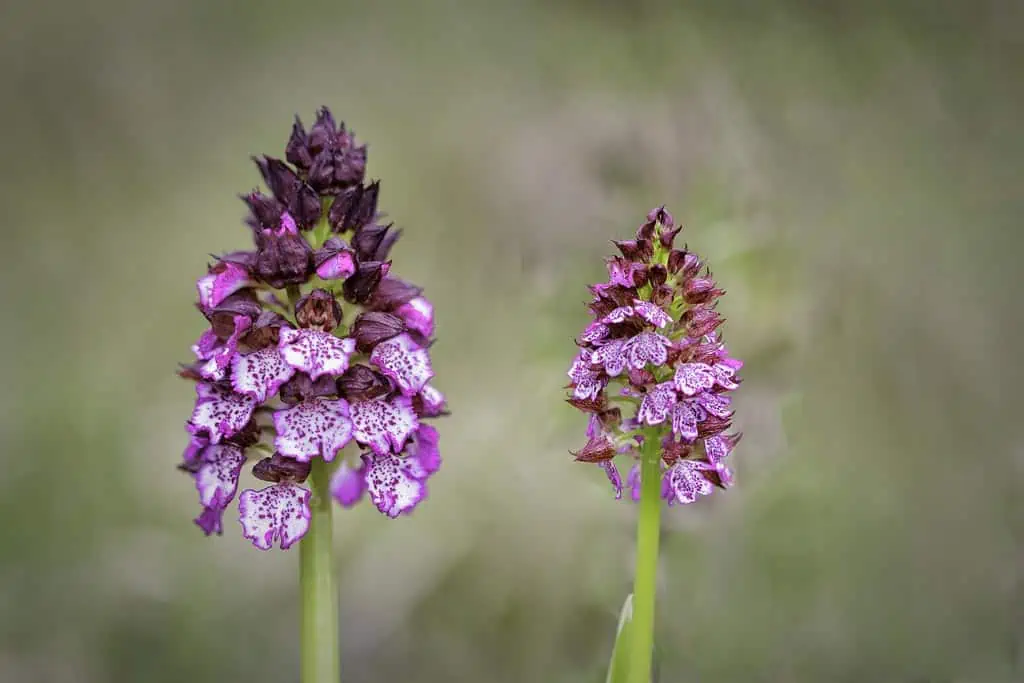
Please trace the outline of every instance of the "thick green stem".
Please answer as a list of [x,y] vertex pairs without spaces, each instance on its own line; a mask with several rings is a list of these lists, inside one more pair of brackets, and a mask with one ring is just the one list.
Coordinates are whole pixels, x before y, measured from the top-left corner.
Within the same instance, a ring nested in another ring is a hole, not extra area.
[[332,547],[332,506],[329,488],[330,476],[328,465],[320,457],[312,461],[310,481],[312,491],[310,528],[300,543],[300,579],[302,600],[301,629],[301,683],[340,683],[338,616],[338,597],[334,574]]
[[628,683],[650,683],[651,666],[654,637],[656,586],[659,547],[661,499],[661,480],[659,447],[658,440],[649,437],[641,456],[641,495],[638,514],[635,576],[633,600],[633,611],[629,647],[629,668]]

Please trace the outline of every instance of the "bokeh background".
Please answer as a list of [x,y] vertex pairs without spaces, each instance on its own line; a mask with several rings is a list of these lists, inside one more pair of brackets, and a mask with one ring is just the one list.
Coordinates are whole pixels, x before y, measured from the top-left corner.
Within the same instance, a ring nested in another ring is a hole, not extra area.
[[454,415],[441,425],[445,464],[426,503],[411,517],[391,522],[366,505],[337,517],[344,681],[601,682],[619,609],[630,587],[633,509],[613,500],[599,469],[573,464],[567,449],[581,445],[584,419],[561,401],[574,335],[586,321],[584,284],[601,279],[609,240],[631,233],[651,206],[667,203],[725,287],[726,339],[747,364],[737,417],[746,437],[734,455],[738,486],[666,516],[658,630],[660,681],[994,683],[1024,681],[1024,537],[1020,265],[1024,175],[1022,5],[1015,2],[656,2],[242,2],[6,2],[0,10],[3,391],[0,395],[0,681],[11,682],[297,681],[297,552],[259,553],[236,533],[206,540],[190,522],[197,508],[191,481],[176,471],[193,392],[173,371],[204,326],[191,304],[208,254],[248,245],[238,194],[257,185],[250,153],[281,154],[293,117],[327,103],[370,145],[370,175],[383,179],[382,208],[407,232],[394,253],[397,272],[425,286],[438,303],[437,385],[448,393]]

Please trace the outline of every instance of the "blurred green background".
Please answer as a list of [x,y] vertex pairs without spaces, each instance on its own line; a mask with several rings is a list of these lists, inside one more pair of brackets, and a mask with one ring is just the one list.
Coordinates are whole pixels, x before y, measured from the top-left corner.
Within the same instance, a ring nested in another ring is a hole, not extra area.
[[665,202],[687,226],[683,239],[708,258],[724,288],[725,337],[747,364],[737,417],[746,438],[734,454],[737,488],[666,515],[658,631],[661,681],[994,683],[1024,681],[1024,503],[1024,438],[1019,417],[1021,306],[1024,13],[1017,2],[609,2],[294,3],[103,1],[5,4],[0,11],[0,87],[4,392],[0,397],[0,680],[7,682],[297,681],[297,552],[260,554],[234,531],[206,540],[190,521],[197,508],[191,481],[176,471],[193,393],[173,372],[204,324],[191,305],[209,253],[249,246],[237,194],[257,185],[250,153],[281,154],[293,117],[327,103],[370,145],[370,176],[383,178],[382,208],[407,232],[394,253],[396,272],[425,286],[438,305],[437,385],[448,393],[454,415],[440,425],[445,466],[415,516],[391,522],[366,505],[336,518],[345,683],[385,681],[601,682],[621,601],[631,586],[633,509],[613,500],[599,469],[573,464],[567,450],[581,445],[585,419],[562,402],[573,337],[586,320],[584,284],[601,279],[609,240],[630,234],[651,206]]

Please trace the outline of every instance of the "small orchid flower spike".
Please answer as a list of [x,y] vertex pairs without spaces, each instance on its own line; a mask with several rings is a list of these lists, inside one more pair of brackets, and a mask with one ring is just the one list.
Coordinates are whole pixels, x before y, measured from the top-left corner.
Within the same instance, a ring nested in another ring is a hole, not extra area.
[[574,454],[579,461],[599,464],[604,470],[618,498],[622,498],[623,478],[614,460],[619,455],[633,460],[625,479],[632,500],[639,500],[641,468],[637,462],[642,445],[655,443],[659,446],[662,498],[670,505],[690,503],[732,483],[732,472],[724,462],[742,435],[729,432],[733,415],[731,392],[738,388],[741,362],[731,356],[716,331],[724,321],[716,310],[717,301],[723,294],[696,253],[673,247],[680,228],[670,213],[660,206],[650,212],[633,240],[614,242],[621,255],[607,258],[609,281],[589,287],[594,298],[588,306],[594,318],[576,339],[579,350],[569,369],[569,403],[589,416],[586,446]]
[[[224,512],[237,494],[241,533],[259,549],[290,548],[310,530],[311,490],[303,485],[317,467],[328,469],[330,495],[345,508],[366,496],[384,514],[392,518],[410,513],[427,495],[427,481],[441,466],[437,432],[428,421],[446,414],[445,396],[432,385],[434,374],[429,351],[434,330],[434,307],[419,288],[394,276],[389,253],[401,231],[378,221],[379,182],[365,183],[366,148],[323,107],[308,132],[297,118],[281,159],[265,156],[254,159],[270,193],[253,191],[243,196],[254,247],[217,256],[197,283],[198,309],[210,325],[192,348],[196,360],[182,367],[180,375],[195,382],[196,404],[186,425],[189,439],[180,468],[193,477],[202,510],[194,522],[208,535],[222,533]],[[252,473],[265,487],[238,492],[242,469],[253,458]]]

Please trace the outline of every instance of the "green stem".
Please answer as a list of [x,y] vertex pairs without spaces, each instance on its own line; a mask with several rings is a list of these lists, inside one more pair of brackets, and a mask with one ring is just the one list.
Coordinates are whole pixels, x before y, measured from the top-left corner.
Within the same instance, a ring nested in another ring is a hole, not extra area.
[[288,300],[292,308],[294,309],[295,305],[301,297],[301,291],[299,285],[287,285],[286,290]]
[[661,479],[659,446],[658,439],[648,436],[641,455],[641,495],[638,514],[635,577],[633,600],[633,615],[629,646],[629,668],[628,683],[650,683],[652,652],[653,651],[657,572],[659,549],[661,498]]
[[328,464],[316,457],[312,463],[310,482],[312,490],[310,528],[300,543],[300,580],[302,601],[301,614],[301,683],[340,683],[338,616],[338,597],[333,568],[332,543],[332,506],[329,488],[330,476]]

